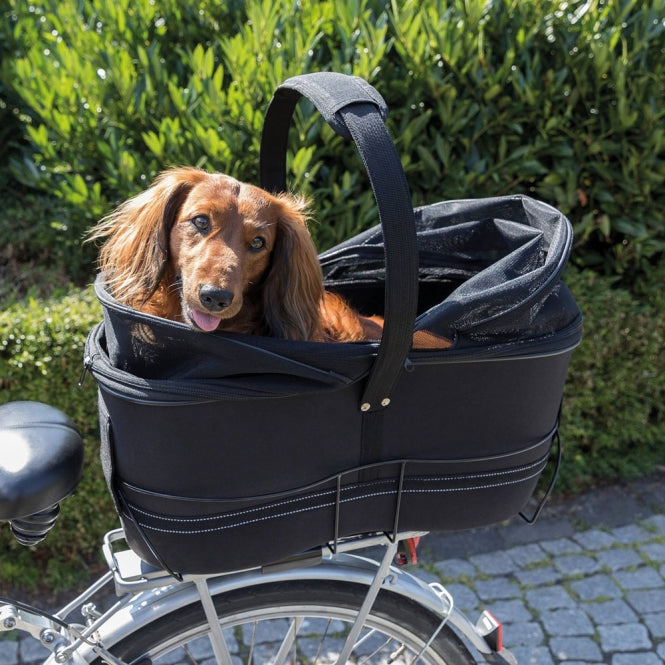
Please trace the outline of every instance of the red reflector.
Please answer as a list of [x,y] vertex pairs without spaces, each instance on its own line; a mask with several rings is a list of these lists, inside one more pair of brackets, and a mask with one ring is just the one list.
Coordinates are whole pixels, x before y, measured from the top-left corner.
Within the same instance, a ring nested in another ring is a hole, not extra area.
[[417,549],[420,539],[420,537],[416,537],[412,538],[409,538],[399,542],[399,551],[396,556],[395,559],[396,564],[400,566],[410,564],[416,564],[418,560]]
[[503,648],[503,629],[501,624],[491,612],[485,610],[481,615],[476,625],[477,632],[486,642],[491,649],[496,652],[500,652]]

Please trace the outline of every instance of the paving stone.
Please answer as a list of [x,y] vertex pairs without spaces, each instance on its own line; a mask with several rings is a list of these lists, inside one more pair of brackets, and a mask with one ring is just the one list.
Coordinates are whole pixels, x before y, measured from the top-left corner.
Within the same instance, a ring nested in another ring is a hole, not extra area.
[[529,570],[517,570],[514,574],[519,583],[525,586],[543,586],[557,582],[559,582],[562,578],[561,573],[551,566],[540,568],[536,568]]
[[26,638],[19,641],[19,657],[22,663],[28,664],[33,663],[42,663],[48,656],[51,652],[38,641],[36,639]]
[[622,594],[619,588],[608,575],[593,575],[593,576],[572,582],[571,587],[581,600],[586,600],[619,598]]
[[659,543],[651,543],[645,545],[640,548],[640,552],[646,556],[650,560],[656,563],[665,563],[665,544]]
[[476,575],[478,571],[470,562],[460,559],[451,559],[435,563],[435,567],[446,579],[459,579],[463,577],[468,577],[472,578]]
[[559,610],[546,611],[541,614],[541,618],[545,630],[549,635],[564,636],[585,636],[594,634],[594,628],[587,615],[581,609],[557,609]]
[[532,614],[521,599],[515,600],[499,600],[488,604],[488,608],[496,618],[503,623],[509,624],[529,622],[533,620]]
[[554,561],[554,566],[564,574],[568,576],[587,575],[595,573],[600,570],[600,565],[595,558],[582,554],[570,554],[558,557]]
[[526,600],[531,607],[538,612],[545,610],[549,610],[575,607],[576,603],[567,591],[562,587],[555,586],[550,587],[528,590],[525,595]]
[[622,527],[613,530],[612,534],[617,541],[623,544],[630,544],[644,542],[653,539],[653,533],[646,529],[636,524],[633,524]]
[[596,557],[602,567],[613,571],[640,565],[643,563],[642,558],[634,550],[621,548],[597,552]]
[[615,573],[614,577],[621,587],[626,590],[643,589],[648,589],[665,586],[665,582],[655,569],[648,567],[643,567],[635,571],[620,571]]
[[657,656],[661,657],[665,662],[665,641],[658,646],[656,653],[659,655]]
[[487,575],[502,575],[512,572],[515,568],[515,563],[506,552],[496,552],[489,554],[473,555],[469,559],[473,565],[477,567],[480,572]]
[[549,555],[537,544],[530,544],[516,547],[507,550],[507,553],[516,564],[521,567],[532,565],[549,559]]
[[608,626],[598,626],[598,632],[600,639],[600,645],[603,651],[608,652],[626,652],[643,650],[652,648],[652,644],[645,627],[637,623]]
[[503,628],[504,642],[507,648],[511,650],[515,647],[522,646],[539,646],[543,644],[544,640],[544,634],[540,624],[532,621],[530,622],[524,622],[514,625],[505,624]]
[[[210,639],[206,636],[194,640],[187,645],[187,650],[196,663],[215,657]],[[233,637],[233,644],[228,641],[229,635],[224,635],[227,639],[227,645],[231,652],[238,652],[238,641]]]
[[546,647],[542,647],[517,647],[511,650],[519,665],[555,665],[550,650]]
[[461,609],[465,612],[475,612],[480,605],[480,601],[474,591],[467,586],[462,584],[449,584],[445,587],[452,595],[454,600],[455,606]]
[[583,608],[595,624],[611,624],[632,623],[638,621],[638,616],[626,602],[620,599],[603,602],[585,604]]
[[[247,623],[242,625],[241,630],[244,642],[249,643],[253,641],[257,643],[276,642],[281,641],[288,628],[289,622],[287,618],[273,620],[269,622],[262,622],[257,625]],[[203,645],[203,649],[207,645]]]
[[663,661],[655,654],[650,652],[651,653],[636,653],[632,654],[628,653],[616,654],[612,657],[611,665],[662,665]]
[[440,576],[428,570],[420,569],[416,571],[413,571],[419,579],[423,581],[427,584],[435,583],[441,583],[441,579]]
[[582,548],[575,542],[568,538],[559,539],[542,542],[541,547],[549,553],[556,556],[566,554],[582,552]]
[[16,663],[18,659],[18,649],[19,643],[17,639],[0,639],[0,663],[3,665],[10,665]]
[[521,592],[519,587],[516,583],[505,578],[500,577],[495,579],[487,580],[477,580],[474,585],[477,595],[483,600],[490,600],[516,598],[521,596]]
[[655,614],[646,614],[641,618],[646,625],[651,635],[655,639],[665,639],[665,613],[659,613]]
[[665,611],[665,594],[661,588],[657,590],[645,590],[629,591],[625,597],[630,604],[639,614],[646,613],[652,613]]
[[661,535],[665,535],[665,514],[658,514],[650,517],[644,521],[645,527],[653,529]]
[[185,650],[181,648],[177,648],[165,655],[160,658],[160,665],[180,665],[184,665],[188,662],[188,658]]
[[563,637],[561,638],[552,638],[550,641],[550,648],[553,653],[559,660],[567,662],[572,659],[583,661],[602,661],[603,655],[597,644],[591,638],[585,637]]
[[591,530],[574,535],[573,540],[577,542],[585,551],[595,551],[609,548],[616,544],[615,538],[609,533],[599,530]]

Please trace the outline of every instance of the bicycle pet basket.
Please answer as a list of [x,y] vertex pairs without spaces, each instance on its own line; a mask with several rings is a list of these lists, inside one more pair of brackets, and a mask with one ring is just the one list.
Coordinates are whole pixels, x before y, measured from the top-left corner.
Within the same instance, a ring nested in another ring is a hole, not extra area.
[[[122,306],[108,294],[101,274],[95,288],[104,310],[104,320],[90,332],[86,352],[88,367],[98,383],[103,465],[128,541],[140,557],[178,573],[212,573],[265,564],[350,535],[374,532],[462,530],[498,522],[518,513],[526,505],[548,460],[557,431],[560,406],[569,357],[581,338],[581,314],[561,278],[572,240],[570,223],[559,211],[525,196],[442,202],[414,209],[398,156],[385,127],[386,106],[379,93],[362,79],[327,73],[294,77],[279,87],[267,111],[261,146],[261,185],[268,190],[286,190],[286,136],[298,98],[307,97],[340,135],[354,140],[370,178],[381,224],[320,255],[328,289],[342,293],[361,312],[386,316],[381,343],[312,343],[227,333],[205,333]],[[414,330],[454,339],[450,349],[411,350]]]

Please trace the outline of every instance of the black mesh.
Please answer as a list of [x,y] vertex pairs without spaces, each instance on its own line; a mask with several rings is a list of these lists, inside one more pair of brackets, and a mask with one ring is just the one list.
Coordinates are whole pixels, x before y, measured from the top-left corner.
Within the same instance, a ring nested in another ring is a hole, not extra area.
[[[571,249],[572,233],[569,221],[554,208],[524,196],[514,196],[476,200],[443,202],[415,209],[420,271],[419,315],[414,330],[426,330],[458,340],[457,345],[509,342],[550,335],[564,328],[579,316],[579,310],[573,298],[559,280]],[[382,261],[384,250],[382,228],[377,226],[325,252],[321,258],[327,285],[353,297],[354,292],[361,290],[367,293],[382,288],[385,272]],[[380,307],[380,299],[375,298],[371,306],[361,302],[354,303],[367,312]]]

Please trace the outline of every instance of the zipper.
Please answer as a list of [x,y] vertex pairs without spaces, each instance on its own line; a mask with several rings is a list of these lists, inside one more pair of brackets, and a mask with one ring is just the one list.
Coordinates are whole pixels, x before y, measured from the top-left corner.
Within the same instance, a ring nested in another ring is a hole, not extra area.
[[82,388],[84,383],[85,378],[88,373],[92,373],[93,357],[89,355],[85,355],[83,362],[83,366],[77,385],[80,388]]
[[[271,399],[296,396],[302,394],[298,392],[279,394],[258,394],[254,392],[232,392],[228,390],[197,388],[190,383],[179,389],[177,381],[158,379],[143,379],[132,374],[116,368],[109,364],[101,353],[85,356],[80,382],[88,372],[93,376],[104,390],[125,400],[143,404],[152,404],[160,406],[171,405],[184,405],[215,401],[240,401],[262,399]],[[128,394],[126,389],[133,391],[133,395]]]

